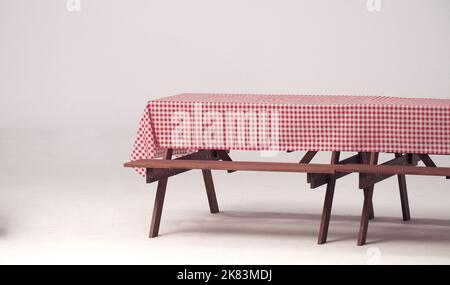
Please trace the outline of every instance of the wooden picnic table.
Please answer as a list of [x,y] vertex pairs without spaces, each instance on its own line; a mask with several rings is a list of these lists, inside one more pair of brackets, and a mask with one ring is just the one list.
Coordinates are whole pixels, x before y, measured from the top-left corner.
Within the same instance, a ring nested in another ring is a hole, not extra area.
[[[158,182],[150,233],[150,238],[158,235],[161,216],[168,178],[195,169],[202,169],[211,214],[219,211],[211,170],[291,172],[307,173],[307,181],[312,189],[326,184],[326,190],[318,240],[319,244],[326,243],[336,181],[351,173],[359,173],[359,188],[363,190],[364,199],[357,245],[362,245],[366,243],[369,220],[374,218],[372,198],[375,184],[393,176],[397,176],[403,218],[404,222],[410,219],[410,213],[405,175],[421,175],[450,177],[450,167],[437,167],[430,155],[450,155],[450,100],[436,99],[420,99],[373,96],[276,95],[226,94],[180,94],[148,102],[141,120],[131,159],[124,166],[133,168],[146,177],[146,183]],[[230,157],[229,150],[270,151],[306,151],[299,163],[273,162],[235,161]],[[318,152],[331,152],[330,164],[310,163]],[[378,162],[379,153],[392,153],[392,159],[382,163]],[[340,152],[353,152],[353,156],[340,160]],[[417,166],[420,160],[425,166]]]

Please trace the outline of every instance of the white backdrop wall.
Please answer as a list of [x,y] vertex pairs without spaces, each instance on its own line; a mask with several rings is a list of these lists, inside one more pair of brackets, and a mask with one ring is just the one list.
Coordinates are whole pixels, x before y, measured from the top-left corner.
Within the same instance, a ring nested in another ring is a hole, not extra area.
[[365,0],[163,0],[81,0],[81,10],[69,12],[66,7],[66,0],[0,0],[0,129],[74,129],[80,128],[94,130],[135,130],[146,100],[182,92],[229,92],[388,95],[393,96],[450,98],[450,0],[381,0],[381,12],[368,12]]

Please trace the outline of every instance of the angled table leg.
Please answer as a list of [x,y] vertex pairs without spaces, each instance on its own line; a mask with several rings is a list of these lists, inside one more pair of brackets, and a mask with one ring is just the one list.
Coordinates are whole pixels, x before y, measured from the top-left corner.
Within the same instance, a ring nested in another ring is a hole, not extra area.
[[373,200],[373,196],[371,200],[370,198],[369,205],[369,220],[371,220],[375,218],[374,213]]
[[[368,153],[360,153],[358,154],[361,165],[362,164],[368,164],[370,160],[370,154]],[[373,203],[373,199],[371,198],[369,201],[368,209],[369,211],[369,220],[373,219],[375,218],[374,211]],[[365,189],[363,190],[364,194],[365,196],[368,191]],[[366,174],[360,174],[360,178],[361,176],[362,175],[368,175]]]
[[[336,176],[331,174],[327,186],[324,203],[322,215],[320,229],[319,228],[318,244],[322,244],[326,242],[332,207],[333,198],[334,194],[336,180]],[[339,158],[340,152],[332,152],[331,164],[336,164],[339,162]]]
[[[358,241],[357,245],[360,246],[365,244],[366,242],[368,227],[368,225],[371,213],[371,209],[373,210],[372,198],[373,196],[374,187],[372,184],[372,186],[365,188],[364,189],[364,200],[362,212],[359,232]],[[372,152],[371,154],[370,152],[369,164],[374,165],[376,165],[378,160],[378,153],[374,152]]]
[[[154,205],[152,218],[149,237],[152,238],[158,236],[160,223],[162,212],[165,195],[167,185],[168,177],[161,177],[158,182]],[[171,149],[166,149],[164,152],[163,159],[167,159],[170,160],[172,156],[173,150]]]
[[317,151],[310,151],[306,152],[302,159],[301,159],[299,163],[307,163],[311,162],[311,161],[317,153]]
[[[410,220],[410,213],[408,197],[406,182],[406,178],[405,175],[399,174],[398,176],[397,174],[398,180],[399,188],[401,204],[403,221],[407,221]],[[412,155],[408,154],[407,153],[408,159],[407,163],[410,164],[412,159],[408,158]],[[403,154],[397,153],[396,152],[395,157],[401,157],[402,155]]]
[[[206,190],[210,211],[211,213],[215,213],[219,212],[219,209],[216,196],[213,180],[211,170],[207,169],[203,169],[202,172]],[[210,158],[211,153],[207,155],[207,159]]]
[[[213,151],[218,157],[224,161],[232,161],[232,160],[227,151],[225,150],[217,150]],[[229,170],[226,172],[230,173],[235,172],[235,170]]]

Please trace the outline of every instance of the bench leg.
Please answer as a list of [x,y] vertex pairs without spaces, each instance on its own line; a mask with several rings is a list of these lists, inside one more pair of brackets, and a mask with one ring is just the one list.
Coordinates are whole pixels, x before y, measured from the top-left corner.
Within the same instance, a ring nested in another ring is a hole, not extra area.
[[[406,182],[406,178],[405,175],[397,175],[398,179],[399,190],[401,203],[403,221],[407,221],[410,220],[410,213],[408,197]],[[396,157],[399,157],[403,154],[395,154]]]
[[[360,246],[364,245],[366,242],[369,221],[371,214],[373,210],[373,204],[372,200],[373,196],[374,186],[369,186],[371,187],[364,188],[364,199],[362,213],[361,217],[360,226],[357,245]],[[373,165],[377,164],[378,157],[378,153],[374,152],[370,153],[369,164]]]
[[219,208],[218,205],[215,191],[212,177],[211,170],[202,170],[203,177],[205,185],[208,200],[210,211],[211,213],[215,213],[219,212]]
[[[335,187],[336,179],[336,175],[331,175],[327,186],[324,203],[322,215],[320,229],[319,228],[318,244],[326,243],[327,238],[328,230],[331,214],[333,199]],[[339,162],[339,158],[340,152],[332,152],[331,164],[336,164]]]
[[[154,205],[152,218],[149,237],[152,238],[158,236],[163,206],[166,190],[168,179],[168,177],[164,177],[159,179],[156,193]],[[168,148],[164,153],[163,159],[171,159],[173,150]]]

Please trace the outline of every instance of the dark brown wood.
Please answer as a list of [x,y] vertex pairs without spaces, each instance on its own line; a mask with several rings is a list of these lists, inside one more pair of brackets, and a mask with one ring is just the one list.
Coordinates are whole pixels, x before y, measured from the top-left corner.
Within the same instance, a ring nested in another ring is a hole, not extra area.
[[[427,167],[437,167],[437,166],[434,162],[429,155],[425,154],[418,154],[418,155]],[[449,179],[450,179],[450,176],[447,176],[444,178]]]
[[442,176],[450,176],[450,167],[437,167],[433,168],[429,167],[411,166],[402,166],[380,165],[361,165],[349,164],[347,165],[339,165],[333,166],[336,172],[354,172],[376,174],[394,174],[417,175]]
[[370,218],[371,220],[370,215],[371,215],[370,211],[371,207],[373,209],[372,201],[373,197],[373,186],[363,189],[364,193],[364,197],[363,208],[361,219],[357,245],[360,246],[364,245],[366,242],[367,235],[368,229],[368,225]]
[[[307,176],[307,182],[310,183],[310,189],[314,189],[323,185],[327,184],[329,180],[329,175],[325,174],[317,173],[308,173]],[[340,163],[337,164],[359,163],[359,159],[358,155],[355,155],[338,162]],[[335,178],[337,180],[351,173],[336,173]]]
[[[371,220],[375,218],[374,209],[373,202],[373,198],[372,198],[369,203],[369,220]],[[373,185],[372,187],[374,187]],[[366,190],[365,192],[367,192]],[[373,190],[372,191],[373,193]],[[365,196],[365,193],[364,194]]]
[[211,170],[202,170],[207,195],[210,211],[211,213],[215,213],[219,212],[219,210],[216,196],[213,182],[212,177]]
[[[326,242],[327,238],[332,208],[333,199],[335,187],[336,179],[336,175],[330,175],[329,178],[329,183],[328,181],[324,202],[323,211],[322,213],[320,229],[319,228],[318,244],[322,244]],[[340,152],[332,152],[331,164],[337,164],[339,161]]]
[[427,167],[436,167],[436,165],[432,159],[431,159],[429,155],[425,154],[418,154],[418,155],[423,162]]
[[[146,179],[147,183],[151,183],[155,182],[164,177],[169,177],[183,173],[193,169],[163,169],[147,168]],[[173,160],[207,160],[205,159],[212,160],[219,160],[218,156],[207,156],[211,152],[207,150],[198,150],[200,151],[187,155],[183,156]]]
[[237,161],[222,161],[188,160],[168,160],[151,159],[147,160],[138,160],[130,162],[124,164],[125,167],[159,168],[180,169],[200,169],[223,170],[259,171],[280,172],[301,172],[324,173],[334,173],[334,169],[326,164],[302,164],[292,163],[270,162],[259,162]]
[[299,163],[306,164],[310,162],[315,156],[317,153],[317,151],[310,151],[306,152],[302,159],[301,159]]
[[291,163],[271,162],[225,161],[180,160],[163,160],[151,159],[147,160],[143,159],[130,162],[124,164],[125,167],[157,168],[190,169],[232,170],[255,171],[289,172],[324,173],[328,174],[354,172],[373,174],[394,174],[417,175],[444,176],[450,176],[450,167],[421,167],[398,165],[400,166],[384,165],[345,164],[342,165],[338,164],[334,165],[324,164],[303,164]]
[[[407,190],[406,179],[405,175],[399,174],[401,175],[397,175],[399,188],[400,197],[402,210],[402,217],[404,221],[406,221],[410,220],[410,213],[408,195]],[[394,154],[397,158],[402,156],[402,154],[398,153]],[[412,161],[408,159],[403,163],[408,164]]]
[[413,162],[413,158],[414,160],[415,155],[411,153],[407,153],[406,156],[408,157],[408,161],[407,164],[412,164]]
[[[437,167],[428,155],[424,154],[415,155],[411,154],[403,155],[397,153],[395,159],[377,166],[378,153],[371,153],[368,164],[361,164],[363,159],[367,163],[367,153],[360,153],[349,158],[351,161],[344,160],[339,163],[339,152],[332,152],[332,164],[309,164],[316,152],[308,152],[299,164],[293,163],[269,162],[231,161],[225,157],[225,161],[215,161],[211,159],[224,159],[217,151],[209,151],[213,155],[204,159],[203,151],[171,161],[172,150],[167,149],[162,160],[153,159],[132,161],[124,164],[125,167],[137,167],[146,168],[149,179],[158,179],[158,184],[149,236],[154,237],[158,235],[168,177],[193,169],[198,169],[202,170],[211,212],[214,213],[219,211],[211,173],[211,169],[223,170],[265,171],[284,172],[306,172],[317,183],[328,182],[319,236],[318,244],[326,242],[336,179],[350,173],[359,173],[365,175],[364,200],[358,239],[358,246],[366,243],[369,218],[374,215],[372,202],[373,194],[373,184],[393,175],[398,175],[398,179],[402,206],[402,212],[404,220],[410,219],[409,206],[406,188],[405,175],[418,175],[445,176],[448,180],[450,176],[450,167]],[[425,167],[415,166],[419,159],[424,161]],[[400,161],[405,163],[398,165]]]
[[[227,151],[223,150],[217,150],[215,151],[220,159],[224,161],[232,161],[232,160]],[[228,173],[231,173],[237,171],[235,170],[227,170]]]
[[[370,164],[370,160],[371,154],[367,152],[359,152],[358,155],[359,159],[362,164]],[[372,198],[369,202],[369,210],[368,208],[369,214],[369,220],[373,219],[375,218],[374,211],[373,202]],[[373,176],[375,175],[370,175],[366,173],[359,173],[359,180],[361,184],[361,181],[366,181],[369,176]],[[365,196],[368,190],[365,190],[365,188],[368,188],[375,185],[373,185],[373,184],[363,188],[364,194]]]
[[[300,161],[299,163],[304,164],[306,164],[310,163],[317,153],[317,151],[307,151],[303,157]],[[310,180],[310,176],[307,176],[307,181],[309,184]]]
[[[210,210],[211,213],[215,213],[219,212],[219,209],[216,196],[211,170],[207,169],[202,169],[202,171],[206,192]],[[207,155],[207,159],[211,157],[211,155]]]
[[[164,177],[159,180],[156,193],[151,224],[149,237],[152,238],[158,236],[161,218],[164,201],[167,184],[168,178]],[[164,151],[163,160],[170,160],[172,156],[173,150],[171,149],[167,149]]]
[[[370,212],[373,212],[373,206],[372,201],[374,186],[371,186],[364,189],[364,200],[362,212],[359,232],[358,241],[358,246],[364,245],[366,241],[369,219],[374,215]],[[378,154],[377,152],[370,153],[369,164],[372,165],[376,165],[378,160]]]
[[[395,175],[396,174],[375,174],[371,175],[365,174],[364,175],[360,175],[359,184],[359,188],[362,189],[369,187],[377,183],[382,181]],[[409,161],[412,161],[411,165],[417,166],[415,165],[417,165],[420,158],[416,155],[412,156],[412,160],[411,160],[409,155],[401,155],[400,153],[400,156],[398,156],[394,159],[388,161],[379,165],[404,165],[409,163]]]

